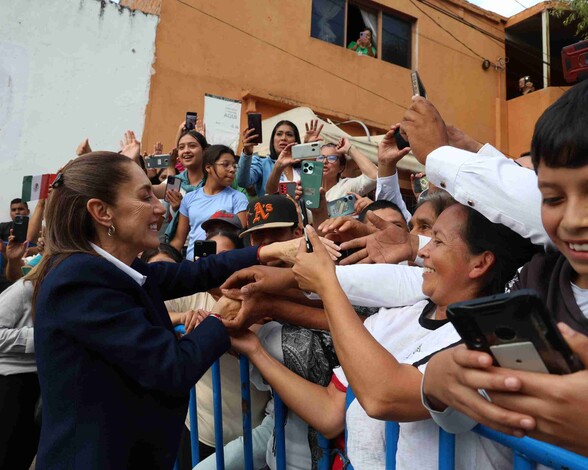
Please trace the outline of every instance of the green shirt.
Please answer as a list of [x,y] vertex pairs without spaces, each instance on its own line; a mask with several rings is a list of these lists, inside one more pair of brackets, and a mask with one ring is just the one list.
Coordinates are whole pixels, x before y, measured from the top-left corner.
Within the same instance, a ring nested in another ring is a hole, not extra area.
[[[367,47],[358,46],[356,50],[355,51],[359,54],[364,55],[368,55],[369,57],[369,52]],[[355,40],[348,45],[348,49],[354,49],[357,43]],[[372,45],[371,49],[374,57],[376,56],[376,49]]]

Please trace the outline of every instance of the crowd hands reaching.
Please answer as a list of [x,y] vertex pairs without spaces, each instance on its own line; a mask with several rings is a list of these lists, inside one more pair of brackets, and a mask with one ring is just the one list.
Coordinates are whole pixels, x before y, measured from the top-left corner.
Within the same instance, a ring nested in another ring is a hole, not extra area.
[[[429,448],[415,453],[408,444],[398,446],[397,468],[435,468],[438,425],[456,434],[463,451],[455,456],[458,468],[510,468],[513,454],[479,436],[468,440],[461,435],[479,423],[516,437],[530,436],[588,456],[585,413],[588,372],[580,371],[561,376],[500,368],[488,353],[468,350],[446,316],[448,305],[510,290],[533,288],[546,303],[566,342],[582,362],[588,365],[588,276],[584,259],[570,243],[581,244],[586,228],[573,211],[585,211],[586,154],[575,150],[573,142],[550,141],[561,120],[561,109],[573,102],[578,121],[586,122],[588,82],[576,86],[540,117],[532,143],[534,171],[445,122],[432,101],[416,96],[400,122],[391,125],[377,147],[377,165],[349,137],[328,140],[318,119],[306,123],[302,140],[295,123],[280,120],[272,130],[267,157],[256,154],[256,129],[243,130],[240,155],[224,145],[209,145],[202,121],[189,131],[181,122],[166,167],[153,169],[146,162],[165,151],[158,141],[151,155],[142,154],[140,142],[132,131],[125,132],[118,153],[139,165],[151,183],[147,195],[163,203],[157,211],[159,248],[144,249],[139,255],[146,263],[199,263],[250,246],[259,247],[256,265],[228,272],[202,292],[165,301],[170,323],[183,326],[187,338],[213,317],[229,333],[232,356],[250,357],[262,394],[269,388],[278,393],[290,410],[287,425],[306,436],[317,430],[333,440],[347,430],[349,447],[340,450],[356,468],[384,468],[385,443],[371,440],[384,432],[384,420],[400,421],[400,441],[427,440]],[[269,396],[259,395],[253,425],[261,438],[254,447],[255,462],[273,467],[272,433],[273,411],[264,409]],[[7,280],[23,283],[28,242],[16,242],[11,227],[2,254]],[[410,153],[427,171],[409,176],[415,203],[406,204],[399,186],[398,163]],[[304,203],[309,193],[300,173],[305,161],[323,163],[317,206],[307,209]],[[288,457],[288,468],[310,468],[315,457],[312,441],[304,439]],[[225,411],[225,456],[240,455],[239,433],[233,430],[241,415]],[[39,237],[35,255],[43,256],[42,218],[47,202],[39,201],[30,222],[27,241]],[[304,159],[293,158],[293,146],[317,142],[321,154]],[[345,215],[329,212],[330,202],[348,198]],[[206,429],[200,443],[204,458],[215,451]],[[239,388],[239,378],[223,372],[223,387]],[[76,151],[83,158],[94,154],[86,138]],[[410,143],[410,148],[397,149],[396,130]],[[346,412],[345,394],[350,386],[356,397]],[[196,468],[214,468],[212,455]],[[171,189],[167,177],[173,176],[181,183]],[[294,190],[286,195],[283,183],[293,183]],[[198,386],[210,388],[205,376]]]

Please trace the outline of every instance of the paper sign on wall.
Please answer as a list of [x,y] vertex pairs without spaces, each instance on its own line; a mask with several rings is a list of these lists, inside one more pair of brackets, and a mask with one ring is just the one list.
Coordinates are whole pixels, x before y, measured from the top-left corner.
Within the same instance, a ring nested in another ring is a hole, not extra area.
[[229,146],[236,152],[240,137],[241,101],[230,99],[214,95],[205,94],[204,121],[206,128],[206,138],[209,144],[221,144]]

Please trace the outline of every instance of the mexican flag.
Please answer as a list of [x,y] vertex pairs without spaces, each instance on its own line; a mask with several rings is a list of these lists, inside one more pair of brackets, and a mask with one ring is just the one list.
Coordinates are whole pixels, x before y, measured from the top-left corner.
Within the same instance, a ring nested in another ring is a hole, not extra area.
[[22,197],[23,201],[29,201],[47,198],[49,187],[55,179],[56,175],[54,174],[42,174],[44,175],[24,176],[23,178]]

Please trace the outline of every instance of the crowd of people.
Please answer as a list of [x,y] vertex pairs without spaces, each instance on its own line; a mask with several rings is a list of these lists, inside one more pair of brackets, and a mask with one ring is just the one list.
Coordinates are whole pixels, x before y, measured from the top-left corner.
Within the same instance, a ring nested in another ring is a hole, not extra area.
[[[536,125],[528,157],[513,159],[446,123],[431,101],[415,96],[401,123],[394,123],[378,145],[377,165],[346,138],[329,143],[317,121],[306,123],[304,135],[292,121],[279,121],[272,130],[268,157],[256,154],[254,128],[242,131],[241,153],[208,141],[202,121],[191,130],[180,124],[168,168],[153,169],[133,132],[125,133],[120,152],[92,151],[87,138],[77,149],[78,156],[59,169],[47,199],[38,201],[31,215],[26,201],[14,198],[10,205],[12,221],[0,224],[2,270],[0,311],[0,468],[28,469],[35,456],[37,469],[172,468],[190,468],[190,420],[186,410],[191,387],[197,387],[200,463],[194,468],[208,470],[216,467],[211,365],[220,358],[225,465],[232,470],[244,466],[238,355],[247,355],[251,365],[254,469],[276,468],[274,392],[287,404],[285,428],[287,469],[313,469],[320,458],[319,433],[333,441],[333,468],[386,469],[386,420],[400,422],[396,469],[437,469],[439,427],[456,434],[456,469],[512,469],[513,451],[470,431],[478,422],[516,437],[530,436],[588,456],[585,414],[587,371],[558,375],[501,368],[489,353],[468,349],[447,315],[449,305],[501,293],[534,288],[578,360],[588,365],[588,111],[588,80],[575,85],[543,113]],[[323,169],[319,208],[305,208],[300,161],[292,157],[292,146],[318,141]],[[398,162],[410,153],[425,167],[429,186],[409,204],[399,188]],[[328,203],[352,194],[354,203],[352,215],[329,216]],[[15,240],[15,217],[29,216],[26,242]],[[356,44],[373,57],[368,29]],[[399,151],[394,137],[398,129],[411,146]],[[296,182],[295,194],[281,194],[282,182]],[[181,182],[174,190],[167,183],[170,175]],[[158,142],[152,154],[164,153]]]

